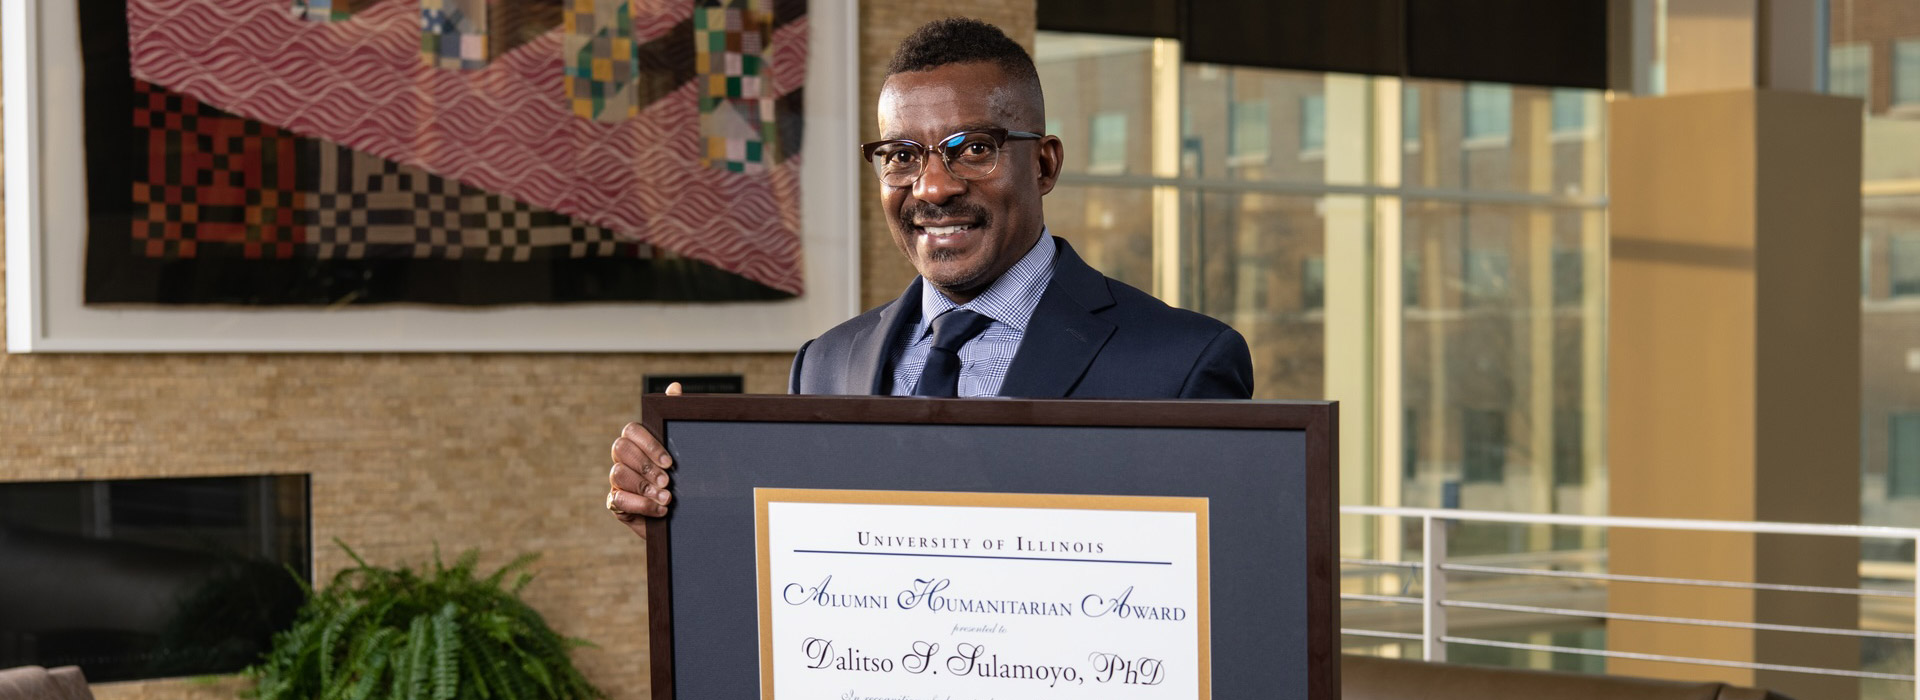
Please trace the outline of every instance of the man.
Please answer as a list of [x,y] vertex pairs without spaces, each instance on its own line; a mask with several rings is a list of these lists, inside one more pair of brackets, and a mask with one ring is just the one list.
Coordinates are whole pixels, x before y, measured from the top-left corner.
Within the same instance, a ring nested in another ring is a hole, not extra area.
[[[800,349],[790,376],[791,393],[1050,398],[1250,398],[1252,390],[1250,353],[1240,334],[1214,319],[1167,305],[1084,264],[1065,241],[1048,235],[1040,201],[1058,183],[1064,151],[1059,138],[1044,134],[1044,101],[1036,69],[1026,51],[995,27],[975,20],[947,19],[925,25],[901,42],[877,104],[881,139],[860,149],[881,183],[883,206],[893,238],[920,275],[900,298],[835,327]],[[668,510],[671,458],[657,440],[637,423],[629,423],[614,446],[608,509],[644,537],[643,516],[660,517]]]

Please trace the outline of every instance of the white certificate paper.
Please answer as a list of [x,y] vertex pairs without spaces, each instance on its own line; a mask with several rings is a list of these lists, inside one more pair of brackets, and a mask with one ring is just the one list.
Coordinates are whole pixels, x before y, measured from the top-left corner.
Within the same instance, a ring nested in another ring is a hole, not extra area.
[[1200,498],[786,489],[756,489],[762,698],[794,700],[988,700],[1018,698],[1210,698],[1207,500]]

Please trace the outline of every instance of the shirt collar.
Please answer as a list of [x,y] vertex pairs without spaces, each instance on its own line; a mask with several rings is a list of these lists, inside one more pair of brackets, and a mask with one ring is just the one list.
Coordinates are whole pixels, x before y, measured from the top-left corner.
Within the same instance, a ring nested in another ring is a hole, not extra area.
[[927,333],[932,319],[952,309],[963,308],[985,315],[999,322],[1024,331],[1051,277],[1056,244],[1044,227],[1042,234],[1028,252],[980,294],[964,305],[954,303],[929,284],[922,283],[921,308],[922,312],[916,338]]

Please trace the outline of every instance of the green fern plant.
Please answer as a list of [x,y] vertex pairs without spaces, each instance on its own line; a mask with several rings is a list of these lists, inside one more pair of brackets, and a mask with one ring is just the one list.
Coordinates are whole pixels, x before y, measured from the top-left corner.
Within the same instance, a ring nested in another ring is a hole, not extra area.
[[449,700],[460,698],[515,700],[585,700],[605,697],[573,665],[568,652],[591,643],[558,635],[517,595],[534,577],[526,569],[538,555],[524,555],[484,577],[477,575],[478,551],[464,551],[449,567],[442,563],[437,547],[430,572],[371,566],[338,539],[334,540],[357,565],[340,572],[324,589],[311,590],[292,627],[277,634],[264,659],[244,672],[257,683],[248,696],[264,700]]

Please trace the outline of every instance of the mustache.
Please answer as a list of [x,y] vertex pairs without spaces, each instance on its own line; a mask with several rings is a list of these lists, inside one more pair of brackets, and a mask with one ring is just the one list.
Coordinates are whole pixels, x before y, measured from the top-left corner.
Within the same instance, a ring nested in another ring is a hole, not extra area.
[[962,200],[952,200],[942,206],[918,200],[911,200],[901,207],[898,217],[899,221],[906,226],[915,226],[915,220],[966,219],[978,220],[980,226],[984,227],[991,223],[991,217],[986,209],[980,205]]

